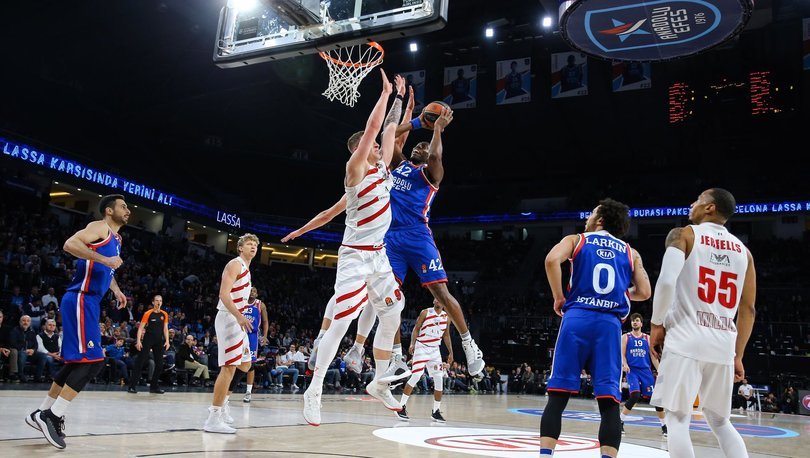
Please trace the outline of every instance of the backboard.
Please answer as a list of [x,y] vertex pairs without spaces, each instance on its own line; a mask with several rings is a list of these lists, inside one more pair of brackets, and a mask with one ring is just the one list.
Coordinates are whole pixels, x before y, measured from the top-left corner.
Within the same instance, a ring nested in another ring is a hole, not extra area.
[[220,13],[213,60],[219,67],[230,68],[336,49],[357,44],[422,34],[443,28],[447,20],[447,0],[229,0]]

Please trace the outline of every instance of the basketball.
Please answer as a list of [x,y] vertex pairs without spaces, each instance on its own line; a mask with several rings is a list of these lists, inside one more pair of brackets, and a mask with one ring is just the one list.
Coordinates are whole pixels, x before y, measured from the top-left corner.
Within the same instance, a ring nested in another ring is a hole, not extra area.
[[443,109],[450,109],[449,105],[441,101],[435,101],[430,103],[423,109],[422,114],[422,123],[423,127],[428,129],[432,129],[435,121],[438,119],[441,114]]

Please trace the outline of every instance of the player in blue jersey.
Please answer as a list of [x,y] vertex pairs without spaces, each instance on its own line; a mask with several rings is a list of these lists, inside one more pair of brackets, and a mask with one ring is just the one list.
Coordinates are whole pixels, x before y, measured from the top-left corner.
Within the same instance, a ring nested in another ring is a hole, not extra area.
[[[442,132],[453,120],[453,110],[445,110],[435,122],[431,142],[420,142],[413,149],[409,159],[401,152],[410,130],[421,128],[421,116],[399,126],[397,132],[398,136],[391,164],[394,186],[391,191],[392,222],[385,238],[386,251],[395,276],[400,283],[404,280],[409,268],[418,274],[422,285],[428,289],[436,300],[445,305],[446,310],[462,338],[462,344],[468,363],[468,370],[471,375],[479,374],[485,367],[482,353],[472,339],[460,304],[447,288],[447,275],[428,224],[431,206],[444,176]],[[346,355],[346,362],[354,362],[355,371],[362,360],[364,342],[374,323],[373,313],[363,311],[358,321],[357,341]],[[332,207],[320,213],[305,225],[284,237],[281,242],[287,242],[325,224],[346,209],[345,195]],[[390,374],[384,380],[391,381],[411,375],[401,357],[400,335],[398,331],[394,343],[394,363],[389,366]],[[328,329],[332,315],[328,305],[319,337]],[[410,119],[413,109],[413,90],[403,118]]]
[[[652,395],[655,381],[651,369],[651,363],[658,370],[659,360],[650,351],[650,338],[648,334],[642,333],[643,319],[641,314],[635,313],[630,316],[632,331],[622,336],[622,368],[629,386],[630,398],[626,401],[620,416],[622,428],[624,434],[624,422],[635,404],[642,398],[649,400]],[[662,433],[666,438],[667,432],[664,409],[660,407],[655,407],[656,413],[662,426]]]
[[130,212],[122,195],[107,195],[100,200],[99,211],[104,216],[102,220],[89,223],[85,228],[77,232],[64,243],[63,250],[78,258],[76,271],[60,304],[60,312],[62,317],[63,333],[61,353],[65,366],[56,376],[46,397],[39,408],[26,417],[27,424],[41,431],[50,444],[60,449],[65,449],[63,429],[65,412],[70,403],[86,385],[105,366],[99,324],[101,302],[108,290],[112,290],[117,300],[119,309],[126,306],[126,297],[115,282],[114,271],[124,263],[120,256],[121,238],[118,232],[128,221]]
[[[545,260],[546,273],[554,300],[554,310],[562,319],[548,383],[549,400],[544,410],[541,423],[541,456],[552,455],[561,431],[561,417],[571,393],[579,393],[581,371],[586,368],[591,375],[601,417],[599,439],[602,457],[616,457],[621,440],[621,425],[619,412],[620,386],[622,372],[621,349],[621,324],[630,312],[630,300],[643,301],[652,295],[649,279],[643,267],[640,255],[621,239],[629,227],[629,210],[626,205],[611,199],[603,199],[586,220],[585,233],[566,236],[550,250]],[[561,263],[571,261],[571,274],[567,293],[563,293]]]
[[[267,341],[267,336],[269,329],[269,324],[266,307],[264,303],[258,299],[258,289],[252,286],[248,300],[248,306],[242,313],[252,325],[252,330],[248,333],[248,337],[251,356],[251,367],[246,377],[246,393],[242,402],[251,403],[252,389],[255,378],[255,370],[254,366],[257,360],[258,350],[259,346]],[[259,323],[261,323],[262,337],[259,336]]]

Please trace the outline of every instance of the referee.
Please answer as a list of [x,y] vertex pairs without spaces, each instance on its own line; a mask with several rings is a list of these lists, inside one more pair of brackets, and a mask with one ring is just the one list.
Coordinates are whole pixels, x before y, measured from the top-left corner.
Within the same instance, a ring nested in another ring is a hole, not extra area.
[[168,314],[161,309],[162,303],[162,295],[154,295],[152,302],[152,308],[145,312],[141,320],[137,335],[136,347],[139,352],[137,360],[135,364],[133,377],[130,378],[129,393],[137,393],[136,385],[140,379],[141,372],[149,357],[149,350],[152,350],[155,366],[150,387],[150,393],[163,394],[164,392],[159,386],[159,380],[163,366],[163,355],[164,349],[168,350],[170,346],[168,327]]

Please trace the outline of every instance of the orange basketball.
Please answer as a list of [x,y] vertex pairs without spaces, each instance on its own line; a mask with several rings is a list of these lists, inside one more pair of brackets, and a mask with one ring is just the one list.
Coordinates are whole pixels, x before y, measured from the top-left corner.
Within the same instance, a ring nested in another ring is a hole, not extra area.
[[435,122],[439,117],[444,109],[449,109],[450,107],[445,102],[439,101],[434,101],[425,106],[422,112],[422,126],[427,129],[432,129]]

